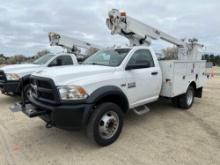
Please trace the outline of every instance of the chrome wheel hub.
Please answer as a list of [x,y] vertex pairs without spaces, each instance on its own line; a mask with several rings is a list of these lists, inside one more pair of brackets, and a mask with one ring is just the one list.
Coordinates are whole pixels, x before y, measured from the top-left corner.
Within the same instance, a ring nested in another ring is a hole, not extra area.
[[112,112],[114,111],[110,111],[106,113],[102,116],[102,117],[99,122],[99,132],[100,136],[104,139],[108,139],[113,137],[117,131],[119,126],[119,118],[117,114],[118,113]]
[[191,105],[193,100],[193,91],[191,90],[190,89],[187,93],[187,105]]

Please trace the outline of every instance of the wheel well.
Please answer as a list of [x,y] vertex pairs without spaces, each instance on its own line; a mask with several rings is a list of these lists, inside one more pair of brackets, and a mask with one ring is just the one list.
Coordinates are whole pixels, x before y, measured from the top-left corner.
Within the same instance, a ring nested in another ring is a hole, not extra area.
[[27,78],[26,81],[25,79],[21,85],[21,81],[20,83],[20,87],[19,87],[21,91],[22,89],[22,87],[27,86],[25,85],[29,84],[29,80]]
[[121,108],[124,113],[126,113],[129,107],[127,99],[126,99],[120,95],[118,94],[113,94],[105,96],[98,100],[95,104],[96,105],[100,104],[104,102],[111,102],[116,104]]
[[29,80],[25,80],[23,83],[24,87],[25,86],[31,82]]
[[196,83],[193,81],[192,81],[189,86],[191,86],[195,89],[193,90],[196,90]]
[[30,81],[29,78],[23,78],[23,83],[21,82],[22,80],[20,80],[19,87],[18,88],[20,93],[22,91],[22,87],[25,87],[28,83],[29,85]]

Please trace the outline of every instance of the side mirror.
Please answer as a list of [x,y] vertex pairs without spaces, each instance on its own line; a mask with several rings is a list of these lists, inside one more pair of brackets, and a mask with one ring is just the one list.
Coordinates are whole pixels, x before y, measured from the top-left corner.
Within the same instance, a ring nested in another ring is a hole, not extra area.
[[149,68],[150,66],[150,65],[149,61],[136,61],[136,64],[128,64],[125,69],[125,70],[140,69],[145,68]]

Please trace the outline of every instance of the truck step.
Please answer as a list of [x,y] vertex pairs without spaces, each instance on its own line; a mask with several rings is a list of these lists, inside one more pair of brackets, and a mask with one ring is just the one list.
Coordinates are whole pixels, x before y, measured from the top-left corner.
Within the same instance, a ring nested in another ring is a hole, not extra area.
[[143,115],[149,112],[150,110],[145,104],[144,106],[140,106],[133,109],[133,112],[138,115]]

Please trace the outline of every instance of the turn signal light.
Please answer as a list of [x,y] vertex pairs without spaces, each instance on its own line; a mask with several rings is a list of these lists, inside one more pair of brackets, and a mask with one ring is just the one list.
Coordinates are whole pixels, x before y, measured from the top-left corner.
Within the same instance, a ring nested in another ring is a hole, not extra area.
[[122,11],[121,13],[120,11],[120,16],[124,16],[125,17],[126,16],[126,12]]

